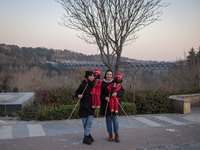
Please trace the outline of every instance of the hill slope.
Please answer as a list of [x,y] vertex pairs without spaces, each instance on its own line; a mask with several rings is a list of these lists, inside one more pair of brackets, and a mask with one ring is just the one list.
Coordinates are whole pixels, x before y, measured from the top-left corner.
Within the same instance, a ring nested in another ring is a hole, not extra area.
[[[48,61],[54,61],[65,60],[70,61],[74,60],[79,61],[101,61],[101,59],[100,55],[87,55],[80,53],[75,52],[68,50],[58,50],[43,48],[39,47],[35,48],[29,47],[20,47],[16,45],[12,45],[0,44],[0,72],[3,71],[15,71],[13,72],[26,70],[34,66],[38,66],[42,68],[46,66],[44,64]],[[135,59],[131,59],[124,57],[122,57],[121,61],[130,61]]]

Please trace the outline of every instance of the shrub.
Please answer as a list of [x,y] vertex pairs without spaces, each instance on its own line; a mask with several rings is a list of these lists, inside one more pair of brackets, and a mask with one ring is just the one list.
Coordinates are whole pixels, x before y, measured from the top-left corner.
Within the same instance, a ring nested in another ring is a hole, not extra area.
[[[42,107],[41,105],[37,106],[36,105],[34,106],[30,106],[23,108],[19,115],[22,120],[30,121],[31,120],[38,120],[42,121],[47,120],[57,120],[68,119],[68,118],[70,115],[75,106],[76,105],[63,105],[55,108],[52,106],[47,107],[47,106]],[[126,102],[122,102],[122,104],[121,105],[127,114],[128,115],[135,115],[136,113],[136,105],[132,103]],[[79,106],[79,104],[73,113],[70,119],[78,119],[79,117],[78,112]],[[125,114],[123,110],[120,110],[120,115],[125,115]],[[94,115],[95,117],[97,116],[97,112],[96,110]],[[98,110],[98,116],[100,115]]]
[[19,92],[19,91],[18,87],[14,87],[13,90],[13,92]]
[[36,96],[35,100],[41,104],[41,105],[48,106],[54,105],[54,107],[62,105],[68,105],[75,104],[77,102],[77,98],[74,97],[75,89],[71,87],[59,87],[57,88],[56,88],[52,90],[39,90],[35,92],[35,98]]
[[165,113],[170,112],[171,108],[171,103],[169,97],[168,99],[169,95],[167,92],[159,91],[145,90],[138,92],[136,103],[137,112],[141,114],[158,113]]
[[[78,99],[74,97],[74,95],[75,89],[74,89],[70,87],[61,87],[51,90],[41,90],[36,92],[35,100],[33,104],[23,109],[22,110],[19,114],[22,120],[55,120],[68,119],[78,100]],[[135,97],[136,97],[135,104],[133,101],[133,95],[134,95],[131,90],[125,90],[125,94],[123,98],[121,100],[121,105],[127,114],[128,115],[142,114],[153,113],[165,113],[170,112],[170,101],[168,97],[169,96],[168,92],[147,90],[137,91]],[[79,118],[78,111],[79,105],[74,112],[70,119],[75,119]],[[124,111],[120,110],[120,115],[125,115]],[[97,116],[97,112],[96,110],[94,115],[95,117]],[[98,111],[98,115],[99,117],[99,113]]]
[[[76,105],[63,105],[56,108],[52,107],[42,107],[41,105],[37,107],[29,106],[27,107],[22,109],[22,110],[19,114],[20,118],[23,120],[29,121],[32,120],[41,120],[39,121],[48,120],[55,120],[68,119],[68,118],[70,115],[75,106]],[[75,110],[73,114],[70,119],[75,119],[79,118],[78,113],[78,111],[79,105]]]
[[123,97],[121,99],[122,102],[134,102],[134,94],[133,90],[129,89],[125,89],[125,93]]
[[[136,106],[134,103],[126,102],[122,102],[121,104],[122,108],[120,108],[121,110],[120,111],[120,115],[125,115],[124,110],[125,111],[127,115],[135,115],[137,113]],[[124,111],[122,110],[123,107]]]

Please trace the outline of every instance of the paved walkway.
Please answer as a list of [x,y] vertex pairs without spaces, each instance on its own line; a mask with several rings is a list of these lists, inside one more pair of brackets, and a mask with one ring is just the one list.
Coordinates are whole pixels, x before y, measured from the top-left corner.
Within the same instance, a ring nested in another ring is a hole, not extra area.
[[119,149],[137,149],[137,150],[141,149],[156,150],[167,149],[172,150],[181,149],[191,149],[193,150],[200,149],[200,109],[197,108],[192,110],[191,114],[166,114],[144,115],[128,116],[134,125],[134,127],[125,116],[120,116],[120,135],[121,143],[107,142],[107,134],[105,125],[104,118],[95,118],[93,122],[91,133],[95,137],[95,142],[90,146],[82,144],[83,133],[82,124],[80,119],[69,120],[51,121],[21,121],[14,118],[8,118],[0,117],[0,150],[15,149],[31,149],[30,143],[32,145],[32,149],[60,149],[75,149],[85,147],[85,149],[108,149],[112,148]]

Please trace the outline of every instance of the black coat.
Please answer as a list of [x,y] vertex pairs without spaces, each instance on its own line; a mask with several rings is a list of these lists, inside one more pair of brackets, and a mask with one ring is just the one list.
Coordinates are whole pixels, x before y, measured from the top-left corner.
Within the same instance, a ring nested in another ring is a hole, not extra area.
[[[101,92],[101,98],[100,96],[101,100],[101,103],[100,112],[103,117],[105,114],[105,113],[107,102],[105,99],[105,97],[109,97],[109,91],[107,90],[107,86],[113,83],[115,81],[109,82],[102,81]],[[122,98],[124,94],[124,90],[122,86],[121,89],[117,92],[117,96],[121,98],[121,96]],[[106,116],[111,116],[111,110],[110,112],[109,104],[108,104]],[[119,108],[118,111],[119,111],[118,114],[120,114],[120,106],[117,108]],[[119,103],[121,103],[120,100],[119,98]],[[115,114],[114,112],[113,114]]]
[[[89,116],[90,115],[94,115],[94,109],[92,107],[92,95],[90,93],[92,89],[94,86],[94,82],[88,82],[88,85],[83,95],[83,96],[80,101],[79,113],[79,117],[84,118]],[[83,80],[79,87],[78,88],[75,93],[75,95],[77,98],[79,94],[82,94],[84,89],[85,89],[86,85],[87,85],[86,80]]]

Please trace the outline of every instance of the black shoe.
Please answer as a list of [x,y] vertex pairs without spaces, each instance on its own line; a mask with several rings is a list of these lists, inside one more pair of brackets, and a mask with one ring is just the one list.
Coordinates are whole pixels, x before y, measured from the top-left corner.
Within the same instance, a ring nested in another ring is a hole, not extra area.
[[84,135],[83,143],[86,144],[91,145],[92,143],[89,137],[89,136]]
[[89,136],[90,140],[93,144],[94,140],[93,138],[90,133]]

